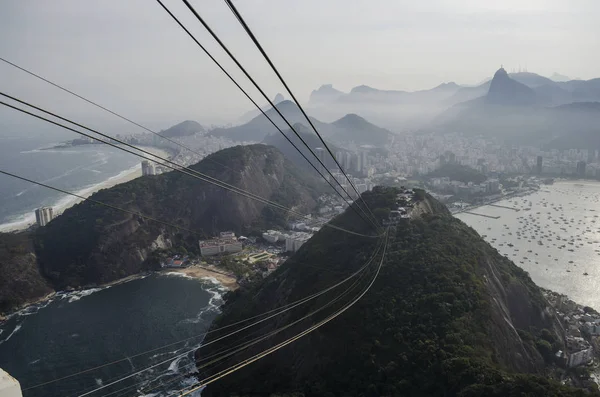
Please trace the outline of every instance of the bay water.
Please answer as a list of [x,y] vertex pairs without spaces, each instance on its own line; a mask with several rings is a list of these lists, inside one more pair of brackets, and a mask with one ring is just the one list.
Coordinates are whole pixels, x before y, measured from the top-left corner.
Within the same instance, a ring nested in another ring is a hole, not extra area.
[[[194,369],[193,352],[201,343],[222,302],[223,287],[209,279],[192,279],[179,273],[151,275],[113,286],[59,294],[46,301],[14,314],[0,327],[0,367],[19,380],[25,397],[59,397],[78,396],[99,387],[106,387],[90,395],[135,395],[164,396],[189,384],[192,380],[183,376]],[[108,387],[112,382],[127,375],[131,377]],[[154,365],[153,369],[135,374]]]

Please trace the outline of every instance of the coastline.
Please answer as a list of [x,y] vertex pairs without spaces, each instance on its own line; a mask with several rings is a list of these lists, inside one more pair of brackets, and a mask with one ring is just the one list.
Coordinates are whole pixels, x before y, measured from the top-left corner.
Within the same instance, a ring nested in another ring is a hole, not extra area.
[[239,288],[236,278],[232,276],[217,270],[211,270],[210,268],[195,265],[185,268],[169,268],[161,271],[158,273],[179,273],[195,279],[199,279],[210,278],[214,279],[225,288],[231,291],[234,291]]
[[149,271],[128,276],[102,284],[90,284],[77,289],[60,291],[53,291],[40,297],[31,299],[14,308],[8,312],[0,315],[0,325],[9,319],[14,315],[32,306],[44,303],[55,297],[59,294],[80,292],[93,289],[103,289],[144,278],[152,274],[165,275],[168,273],[178,273],[194,279],[213,279],[224,288],[230,291],[234,291],[240,287],[236,278],[218,270],[196,265],[185,268],[171,268],[155,271]]
[[[139,163],[128,169],[123,171],[116,175],[112,176],[101,182],[91,186],[86,187],[73,193],[83,197],[88,198],[99,190],[111,188],[119,184],[128,182],[142,176],[141,163],[141,158]],[[0,225],[0,232],[15,232],[24,231],[36,223],[30,219],[26,219]],[[82,199],[72,196],[67,196],[62,198],[52,206],[57,217],[67,209],[83,201]],[[171,155],[168,151],[159,148],[144,146],[138,146],[138,147],[163,158],[171,159]],[[151,156],[143,154],[147,158],[151,159]]]

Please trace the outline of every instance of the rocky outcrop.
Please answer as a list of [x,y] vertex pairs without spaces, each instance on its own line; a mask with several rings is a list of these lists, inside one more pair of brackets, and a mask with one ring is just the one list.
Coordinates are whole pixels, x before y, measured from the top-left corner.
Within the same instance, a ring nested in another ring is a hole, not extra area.
[[24,233],[12,234],[14,233],[0,233],[0,314],[11,310],[18,306],[42,297],[52,292],[48,282],[40,275],[30,236]]

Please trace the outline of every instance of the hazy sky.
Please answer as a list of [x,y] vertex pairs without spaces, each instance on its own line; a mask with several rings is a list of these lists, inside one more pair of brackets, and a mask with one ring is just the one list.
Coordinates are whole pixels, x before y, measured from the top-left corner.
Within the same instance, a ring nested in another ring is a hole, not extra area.
[[[305,102],[312,89],[328,82],[345,91],[363,83],[378,88],[412,90],[430,88],[444,82],[474,84],[492,75],[502,63],[507,70],[521,66],[546,76],[556,72],[586,79],[600,76],[600,2],[595,0],[263,0],[236,0],[238,8],[299,97]],[[0,56],[30,69],[154,128],[164,128],[183,119],[195,119],[206,124],[236,118],[252,107],[247,101],[187,36],[153,0],[3,0],[0,4]],[[284,91],[221,0],[190,0],[271,96]],[[113,123],[109,117],[0,62],[3,90],[89,123]],[[230,71],[234,67],[178,0],[164,1]],[[0,110],[0,118],[13,118],[7,110]],[[260,104],[266,102],[250,90]]]

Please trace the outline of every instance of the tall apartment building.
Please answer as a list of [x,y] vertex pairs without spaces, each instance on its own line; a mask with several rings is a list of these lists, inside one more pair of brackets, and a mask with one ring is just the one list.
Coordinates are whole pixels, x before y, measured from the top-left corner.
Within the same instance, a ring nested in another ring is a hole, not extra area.
[[40,226],[44,226],[53,219],[53,208],[51,207],[42,207],[35,210],[36,221],[39,227]]
[[142,175],[156,175],[156,172],[155,165],[148,160],[143,160],[141,163],[142,171]]

